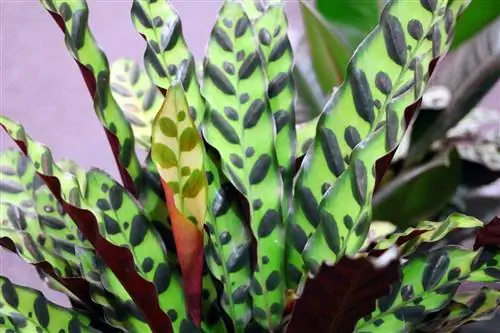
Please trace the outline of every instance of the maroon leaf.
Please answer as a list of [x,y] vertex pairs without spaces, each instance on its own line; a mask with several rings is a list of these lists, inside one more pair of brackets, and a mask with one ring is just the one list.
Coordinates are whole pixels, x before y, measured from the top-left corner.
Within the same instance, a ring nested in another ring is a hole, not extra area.
[[380,269],[375,268],[367,258],[353,259],[343,257],[337,264],[331,267],[323,265],[318,275],[313,279],[307,281],[303,294],[296,302],[291,321],[286,331],[288,333],[301,333],[305,332],[326,333],[352,333],[356,323],[359,319],[371,313],[375,308],[377,299],[389,293],[389,286],[399,279],[399,264],[397,260]]
[[489,246],[500,246],[500,217],[496,216],[487,224],[481,229],[477,232],[474,247],[475,250],[482,247]]

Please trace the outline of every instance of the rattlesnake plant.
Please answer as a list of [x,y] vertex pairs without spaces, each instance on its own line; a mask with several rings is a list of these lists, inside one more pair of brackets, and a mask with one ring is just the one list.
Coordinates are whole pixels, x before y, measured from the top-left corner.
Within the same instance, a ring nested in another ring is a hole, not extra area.
[[[155,332],[402,332],[450,329],[492,311],[500,300],[498,292],[487,288],[469,296],[455,293],[465,281],[491,282],[500,278],[498,240],[493,236],[499,221],[486,225],[471,217],[455,214],[440,223],[425,221],[410,229],[398,230],[371,219],[371,198],[417,107],[436,61],[451,45],[455,20],[467,6],[467,0],[392,0],[385,6],[379,24],[359,46],[346,69],[346,80],[331,96],[315,126],[307,126],[309,132],[297,133],[294,108],[296,93],[292,72],[294,61],[283,3],[278,1],[266,6],[254,1],[224,1],[208,42],[201,75],[183,37],[180,19],[172,6],[165,0],[132,0],[131,9],[132,22],[145,41],[144,71],[133,60],[121,59],[110,66],[88,27],[88,7],[83,0],[41,0],[44,7],[64,32],[66,46],[82,72],[120,171],[121,184],[100,169],[84,170],[69,160],[54,161],[50,149],[32,139],[20,124],[1,116],[0,123],[22,151],[6,150],[1,154],[1,244],[35,266],[49,286],[70,296],[72,310],[50,303],[41,293],[0,278],[0,326],[3,332]],[[459,228],[478,229],[475,249],[438,245],[448,232]],[[297,136],[312,142],[304,156],[301,151]],[[135,152],[136,145],[148,153],[142,164]],[[419,250],[424,246],[435,246],[428,254]]]

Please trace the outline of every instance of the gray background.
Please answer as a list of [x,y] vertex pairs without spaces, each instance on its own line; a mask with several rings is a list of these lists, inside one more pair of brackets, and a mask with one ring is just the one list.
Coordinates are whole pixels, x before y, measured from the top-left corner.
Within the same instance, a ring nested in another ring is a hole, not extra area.
[[[37,0],[18,1],[10,0],[0,0],[0,112],[22,123],[33,138],[48,145],[56,159],[68,157],[84,167],[99,167],[118,177],[110,149],[106,142],[102,128],[94,114],[91,100],[76,64],[69,54],[64,44],[63,35],[50,16]],[[130,1],[111,0],[89,0],[90,14],[90,24],[96,38],[106,53],[110,62],[124,55],[142,63],[145,42],[135,31],[130,19]],[[171,0],[182,18],[185,37],[197,60],[202,58],[207,39],[222,1]],[[67,300],[59,294],[47,288],[40,282],[34,269],[13,255],[0,249],[0,273],[21,284],[41,288],[49,298],[67,305]],[[302,27],[297,3],[291,0],[287,5],[291,26],[297,31]],[[500,84],[490,93],[483,102],[484,106],[500,109]],[[9,138],[1,132],[0,141],[2,150],[13,145]]]

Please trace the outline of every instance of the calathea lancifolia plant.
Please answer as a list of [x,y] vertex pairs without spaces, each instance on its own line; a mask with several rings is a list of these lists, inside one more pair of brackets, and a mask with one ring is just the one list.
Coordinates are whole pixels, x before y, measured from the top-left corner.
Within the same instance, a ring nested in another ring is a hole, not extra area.
[[[110,66],[88,27],[88,9],[84,1],[42,0],[42,4],[64,32],[66,45],[80,68],[120,170],[122,185],[99,169],[83,170],[69,160],[54,161],[49,148],[31,139],[22,126],[2,116],[0,123],[22,151],[5,150],[1,162],[1,244],[32,264],[51,287],[70,296],[71,310],[48,302],[40,292],[16,285],[3,276],[0,281],[0,326],[4,332],[306,332],[376,332],[445,331],[493,311],[498,302],[498,292],[485,288],[474,294],[456,294],[457,288],[468,281],[491,282],[500,277],[498,224],[496,220],[487,225],[471,217],[455,214],[440,222],[423,221],[413,228],[401,230],[371,219],[371,196],[413,115],[436,61],[450,47],[455,21],[468,5],[468,0],[391,0],[383,11],[378,25],[358,48],[345,70],[345,81],[330,98],[318,122],[314,141],[301,161],[297,152],[294,108],[296,91],[292,74],[293,54],[287,35],[288,22],[281,1],[264,6],[257,2],[224,1],[210,38],[200,74],[184,40],[179,17],[167,1],[131,0],[131,15],[135,28],[145,38],[144,72],[132,60],[122,59]],[[478,229],[474,250],[441,244],[446,235],[456,229]],[[135,152],[135,142],[149,154],[142,166]]]

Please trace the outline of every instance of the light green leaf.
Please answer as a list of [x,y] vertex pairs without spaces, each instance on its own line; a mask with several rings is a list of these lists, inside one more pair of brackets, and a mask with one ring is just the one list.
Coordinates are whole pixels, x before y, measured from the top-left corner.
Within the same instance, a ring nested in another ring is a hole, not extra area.
[[204,101],[200,93],[200,86],[197,78],[194,58],[184,39],[180,19],[174,8],[165,0],[134,0],[131,12],[133,24],[138,32],[143,36],[147,43],[144,59],[145,68],[154,84],[165,92],[175,80],[181,82],[186,93],[186,97],[189,108],[187,112],[198,128],[203,120],[205,109]]
[[[281,210],[281,199],[282,187],[273,139],[274,133],[274,124],[267,101],[266,78],[257,43],[258,37],[251,28],[250,20],[239,3],[233,2],[225,2],[219,14],[218,19],[212,31],[204,63],[203,94],[207,102],[207,116],[204,125],[204,136],[208,143],[217,149],[221,156],[223,171],[230,181],[247,199],[250,205],[251,227],[258,244],[257,253],[257,267],[252,280],[253,313],[255,320],[268,329],[274,329],[280,322],[284,304],[285,287],[282,282],[284,277],[283,256],[284,251],[283,226]],[[263,38],[271,37],[266,34]]]
[[329,93],[334,87],[342,83],[346,75],[347,64],[354,49],[340,32],[322,17],[313,6],[304,0],[300,0],[301,11],[304,23],[304,27],[310,48],[313,66],[322,89],[325,94]]
[[160,91],[151,81],[142,68],[134,61],[126,58],[121,58],[112,63],[111,69],[110,83],[113,96],[131,125],[137,144],[147,151],[151,149],[151,138],[152,122],[161,105],[163,100],[163,96]]
[[[375,184],[375,162],[397,147],[405,131],[405,110],[420,98],[427,83],[429,66],[432,60],[446,52],[449,46],[447,34],[455,22],[449,18],[455,18],[458,12],[464,8],[467,2],[455,1],[448,8],[446,0],[434,2],[432,6],[425,2],[391,1],[384,10],[380,24],[360,46],[353,57],[348,70],[349,78],[332,97],[318,121],[317,133],[314,144],[306,155],[295,186],[295,215],[290,230],[290,240],[295,239],[294,247],[290,251],[289,260],[296,272],[301,265],[296,253],[304,249],[303,255],[308,268],[314,274],[323,262],[333,264],[344,255],[354,255],[364,243],[371,220],[371,202]],[[429,34],[435,37],[428,39],[424,37]]]

